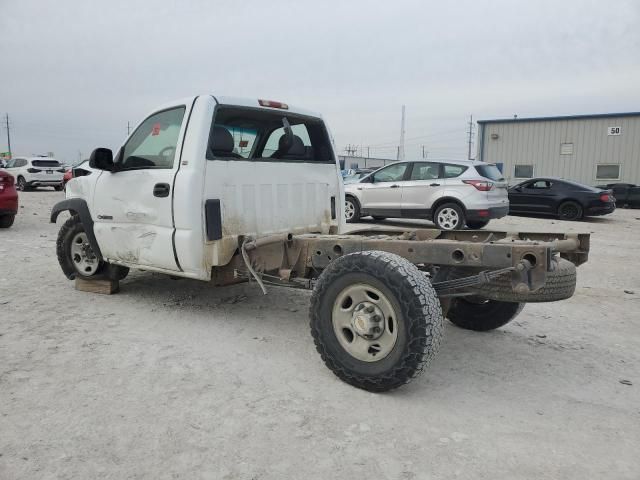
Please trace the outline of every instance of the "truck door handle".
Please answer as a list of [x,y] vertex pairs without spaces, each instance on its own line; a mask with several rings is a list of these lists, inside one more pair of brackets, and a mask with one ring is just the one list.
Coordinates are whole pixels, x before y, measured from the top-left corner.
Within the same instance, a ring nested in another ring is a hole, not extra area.
[[440,186],[440,185],[439,183],[433,183],[428,186],[434,187],[436,186]]
[[165,183],[159,183],[154,186],[153,191],[153,195],[156,197],[165,197],[169,196],[170,191],[170,187],[169,184]]
[[399,188],[399,185],[395,184],[393,185],[391,185],[390,188]]

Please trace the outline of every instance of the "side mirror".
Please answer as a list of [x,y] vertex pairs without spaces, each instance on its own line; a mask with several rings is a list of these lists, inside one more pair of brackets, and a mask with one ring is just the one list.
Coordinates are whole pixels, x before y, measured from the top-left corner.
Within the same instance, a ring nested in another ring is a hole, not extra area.
[[110,171],[114,170],[113,154],[111,150],[107,148],[96,148],[91,154],[89,162],[89,166],[96,169]]
[[373,179],[373,175],[369,175],[365,177],[359,182],[362,183],[374,183]]
[[513,187],[514,190],[519,192],[522,191],[522,186],[518,185],[518,186]]

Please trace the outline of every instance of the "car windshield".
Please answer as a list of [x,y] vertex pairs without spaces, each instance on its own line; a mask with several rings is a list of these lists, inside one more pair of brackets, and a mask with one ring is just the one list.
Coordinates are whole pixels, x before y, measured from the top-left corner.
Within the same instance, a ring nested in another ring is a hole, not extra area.
[[480,175],[486,178],[490,179],[494,181],[503,181],[504,177],[496,165],[490,164],[485,165],[476,165],[475,168]]
[[35,167],[57,167],[61,166],[60,162],[59,162],[55,160],[33,160],[31,164]]

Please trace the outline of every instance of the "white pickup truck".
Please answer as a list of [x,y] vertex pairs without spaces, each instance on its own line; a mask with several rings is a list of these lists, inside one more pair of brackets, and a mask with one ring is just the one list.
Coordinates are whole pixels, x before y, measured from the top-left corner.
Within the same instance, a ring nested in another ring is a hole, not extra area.
[[444,316],[463,329],[488,330],[502,326],[515,317],[526,302],[554,301],[570,297],[575,289],[576,266],[588,260],[589,235],[422,229],[368,229],[345,232],[344,193],[337,159],[328,130],[320,115],[273,101],[202,95],[164,104],[145,117],[117,152],[98,147],[91,155],[92,174],[73,179],[67,184],[66,199],[53,207],[50,220],[55,223],[60,211],[72,213],[60,230],[56,252],[66,278],[123,280],[130,267],[211,282],[218,286],[254,279],[265,293],[268,284],[311,289],[311,331],[318,351],[327,365],[341,380],[371,391],[386,391],[416,378],[438,349]]

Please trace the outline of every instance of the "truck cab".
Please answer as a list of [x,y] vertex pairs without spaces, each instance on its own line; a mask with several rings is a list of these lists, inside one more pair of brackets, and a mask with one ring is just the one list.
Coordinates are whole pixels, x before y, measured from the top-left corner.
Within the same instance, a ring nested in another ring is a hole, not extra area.
[[202,95],[167,103],[147,115],[115,153],[102,148],[94,151],[91,166],[100,170],[96,174],[70,180],[66,190],[66,204],[73,203],[77,208],[86,208],[100,255],[109,264],[140,268],[204,280],[210,279],[212,267],[227,264],[238,248],[240,240],[248,236],[256,238],[281,233],[338,233],[343,225],[344,196],[339,168],[329,132],[320,115],[275,101]]

